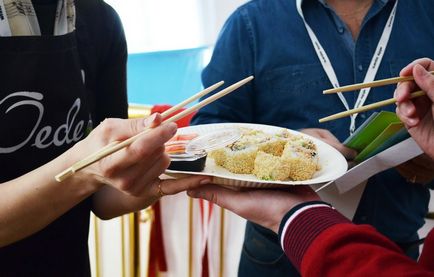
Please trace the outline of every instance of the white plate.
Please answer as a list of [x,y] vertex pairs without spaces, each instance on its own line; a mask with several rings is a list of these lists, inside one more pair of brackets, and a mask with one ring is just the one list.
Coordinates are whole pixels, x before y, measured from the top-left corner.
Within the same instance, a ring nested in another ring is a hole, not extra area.
[[[340,152],[331,146],[315,138],[299,132],[288,129],[289,133],[301,135],[309,138],[317,145],[319,161],[321,167],[320,171],[316,172],[312,179],[301,181],[274,181],[262,180],[251,174],[236,174],[231,172],[220,166],[216,166],[212,158],[207,158],[205,169],[201,172],[180,171],[172,170],[166,170],[167,174],[175,177],[183,175],[202,175],[213,176],[213,183],[226,186],[237,187],[253,187],[257,188],[264,187],[275,187],[287,185],[312,185],[324,183],[336,179],[342,175],[347,171],[347,162]],[[244,127],[263,131],[272,134],[279,133],[284,128],[258,124],[236,123],[219,123],[217,124],[210,124],[191,126],[178,129],[178,134],[198,133],[199,135],[218,131],[216,130],[238,127]]]

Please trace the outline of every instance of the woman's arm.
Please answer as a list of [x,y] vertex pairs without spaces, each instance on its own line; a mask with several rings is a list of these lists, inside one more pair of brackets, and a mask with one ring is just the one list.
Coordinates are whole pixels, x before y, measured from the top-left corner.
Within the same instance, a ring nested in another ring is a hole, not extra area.
[[71,149],[51,162],[40,167],[20,177],[0,185],[0,247],[2,247],[26,237],[42,229],[77,204],[99,189],[102,184],[90,178],[83,172],[79,172],[72,177],[61,183],[55,181],[54,176],[72,164],[75,149]]
[[[193,177],[182,180],[160,181],[158,177],[166,169],[169,159],[164,151],[164,143],[176,133],[176,125],[172,123],[158,126],[161,121],[161,116],[157,115],[150,118],[155,120],[149,125],[154,127],[147,133],[143,135],[130,145],[118,151],[83,169],[61,183],[55,181],[54,176],[69,166],[113,141],[121,141],[134,135],[144,130],[145,126],[142,119],[131,120],[113,119],[106,120],[95,129],[88,137],[51,162],[25,175],[0,185],[0,247],[12,243],[40,230],[81,201],[105,186],[111,186],[113,189],[103,189],[110,191],[120,190],[125,200],[140,198],[141,204],[146,205],[159,197],[158,188],[159,184],[166,194],[182,189],[181,183],[192,187],[208,181],[208,177]],[[101,202],[112,200],[102,197]]]

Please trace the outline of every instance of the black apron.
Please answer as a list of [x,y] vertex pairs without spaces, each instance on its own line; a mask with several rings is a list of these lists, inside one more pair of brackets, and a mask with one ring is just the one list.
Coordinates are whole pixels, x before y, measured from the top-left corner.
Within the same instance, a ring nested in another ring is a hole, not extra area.
[[[24,174],[48,162],[64,152],[79,140],[84,138],[89,119],[88,98],[84,84],[85,78],[77,48],[75,32],[62,36],[0,37],[0,125],[1,129],[0,142],[0,181],[4,182]],[[88,238],[90,207],[90,198],[82,202],[41,231],[25,239],[0,249],[0,276],[90,276],[90,270],[88,252]]]

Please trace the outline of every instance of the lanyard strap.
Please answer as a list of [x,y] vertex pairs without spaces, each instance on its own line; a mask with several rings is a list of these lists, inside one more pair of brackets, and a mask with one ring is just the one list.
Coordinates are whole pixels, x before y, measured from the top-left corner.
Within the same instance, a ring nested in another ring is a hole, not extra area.
[[[398,0],[396,0],[395,4],[392,10],[377,46],[373,57],[371,61],[363,82],[371,82],[374,80],[384,55],[387,45],[388,44],[394,23]],[[297,10],[303,21],[316,53],[320,61],[322,66],[334,88],[336,88],[340,86],[338,79],[331,63],[324,49],[313,31],[306,21],[301,7],[303,0],[296,0]],[[359,93],[354,108],[359,108],[364,104],[370,92],[370,88],[364,88]],[[357,114],[351,115],[350,134],[352,134],[355,130]],[[350,110],[348,103],[342,93],[338,93],[338,96],[346,109]]]
[[[41,34],[39,25],[33,5],[31,0],[0,0],[0,36],[40,36]],[[54,32],[54,36],[63,35],[72,32],[75,28],[75,9],[74,0],[59,0],[57,6],[55,19]]]

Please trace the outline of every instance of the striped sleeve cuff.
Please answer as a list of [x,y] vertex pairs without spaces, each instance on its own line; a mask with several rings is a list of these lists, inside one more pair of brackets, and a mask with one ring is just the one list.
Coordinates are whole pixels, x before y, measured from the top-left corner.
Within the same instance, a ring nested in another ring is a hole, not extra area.
[[302,259],[306,251],[315,238],[324,230],[336,224],[343,223],[349,223],[350,221],[325,202],[319,201],[313,201],[300,204],[291,209],[283,218],[279,230],[279,240],[283,249],[288,257],[296,268],[300,269]]

